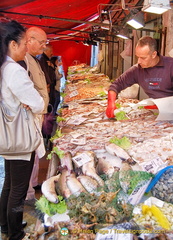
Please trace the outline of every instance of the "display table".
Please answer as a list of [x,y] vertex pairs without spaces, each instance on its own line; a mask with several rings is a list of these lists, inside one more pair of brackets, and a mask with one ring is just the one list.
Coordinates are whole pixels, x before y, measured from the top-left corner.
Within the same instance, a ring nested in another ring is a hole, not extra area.
[[[76,180],[81,181],[81,176],[86,175],[93,179],[92,186],[96,182],[101,188],[103,183],[100,175],[104,174],[108,176],[125,170],[124,165],[129,170],[134,171],[145,172],[154,174],[153,176],[162,169],[173,164],[173,146],[172,142],[173,122],[169,121],[156,121],[158,111],[147,109],[139,106],[135,107],[139,101],[136,99],[131,99],[119,98],[115,103],[120,107],[117,111],[115,119],[108,119],[105,114],[105,110],[107,105],[107,91],[110,84],[109,78],[103,74],[93,73],[90,68],[83,66],[71,68],[64,94],[64,103],[68,104],[68,108],[62,109],[61,115],[58,119],[58,128],[53,141],[54,149],[58,149],[58,154],[63,153],[66,157],[61,156],[57,157],[54,150],[53,151],[49,166],[47,178],[50,178],[57,174],[66,176],[64,181],[58,182],[58,187],[59,194],[68,199],[73,194],[83,206],[79,196],[79,191],[86,192],[86,185],[84,191],[77,188],[77,185],[71,185],[72,181]],[[128,207],[121,202],[121,206],[123,210],[124,218],[120,217],[119,213],[112,215],[112,221],[109,215],[104,225],[103,223],[99,227],[98,215],[94,215],[97,220],[90,221],[86,224],[82,223],[80,217],[77,221],[77,215],[73,225],[72,229],[69,223],[59,224],[59,231],[65,226],[70,232],[69,239],[95,239],[96,235],[98,239],[105,239],[99,235],[102,227],[109,225],[130,221],[128,213],[125,213]],[[123,156],[118,152],[111,149],[110,141],[115,138],[128,140],[129,146],[123,150]],[[95,232],[83,231],[87,229],[91,231],[94,225],[97,225]],[[140,202],[135,199],[132,205],[132,209]],[[173,230],[173,222],[169,220],[170,227],[169,230]],[[148,225],[150,228],[159,225],[153,225],[150,221]],[[84,169],[84,164],[88,164],[88,169]],[[118,190],[113,197],[111,202],[120,190]],[[128,239],[132,239],[133,235],[131,233]],[[123,118],[119,119],[122,114],[124,114]],[[93,169],[93,175],[89,170]],[[62,239],[60,233],[58,239]],[[62,183],[63,188],[59,187]],[[75,227],[78,231],[74,232]],[[84,171],[82,173],[76,170]],[[107,198],[109,194],[105,193]],[[102,161],[102,165],[98,164]],[[127,212],[132,210],[129,208]],[[127,186],[130,183],[126,182]],[[134,204],[135,200],[137,204]],[[99,234],[95,234],[99,231]]]

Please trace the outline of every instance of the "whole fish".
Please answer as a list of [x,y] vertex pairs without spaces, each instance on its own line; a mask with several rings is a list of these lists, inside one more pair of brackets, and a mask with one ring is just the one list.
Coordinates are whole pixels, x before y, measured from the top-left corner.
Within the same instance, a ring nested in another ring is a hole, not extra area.
[[120,158],[121,160],[126,161],[130,164],[136,164],[136,163],[129,155],[124,149],[113,143],[106,143],[105,146],[105,148],[107,152]]
[[104,181],[97,175],[95,167],[96,167],[96,163],[95,159],[96,157],[94,152],[92,151],[85,151],[81,152],[77,152],[75,155],[76,156],[78,156],[82,154],[83,153],[87,154],[90,158],[90,160],[89,161],[84,163],[81,167],[78,167],[78,174],[81,175],[86,175],[93,178],[94,179],[98,182],[100,186],[103,186],[104,185]]
[[68,198],[71,194],[71,192],[67,185],[67,176],[71,175],[70,174],[68,170],[67,169],[63,169],[61,172],[59,180],[55,183],[56,192],[60,195],[61,195],[65,198]]
[[86,190],[86,191],[90,193],[94,193],[97,192],[98,182],[94,179],[88,176],[85,175],[81,175],[77,177],[77,178]]
[[72,173],[72,174],[66,177],[67,186],[71,192],[71,194],[76,195],[74,196],[79,196],[81,192],[86,192],[86,191],[82,185],[76,177],[74,173]]
[[59,202],[58,195],[56,194],[55,183],[59,180],[60,174],[58,175],[51,177],[43,182],[42,187],[41,185],[41,190],[43,194],[50,202],[57,203]]
[[57,173],[58,166],[60,165],[60,160],[57,154],[55,153],[53,153],[51,159],[49,163],[47,174],[47,176],[51,177],[56,175]]
[[86,163],[82,166],[82,170],[83,174],[95,179],[98,183],[100,186],[104,186],[104,182],[101,178],[101,176],[100,178],[96,172],[96,170],[94,166],[93,167],[93,162],[91,161]]
[[105,152],[100,153],[96,153],[96,155],[97,159],[102,158],[106,159],[104,160],[108,162],[113,166],[114,166],[115,169],[120,169],[122,164],[122,160],[118,157],[109,153],[105,150]]
[[61,158],[60,159],[61,167],[66,167],[70,173],[73,169],[72,158],[72,156],[70,152],[65,152],[64,156]]
[[98,158],[98,162],[96,167],[96,171],[99,175],[104,174],[106,174],[109,178],[112,177],[113,174],[115,170],[114,171],[114,166],[112,165],[107,161],[103,158]]

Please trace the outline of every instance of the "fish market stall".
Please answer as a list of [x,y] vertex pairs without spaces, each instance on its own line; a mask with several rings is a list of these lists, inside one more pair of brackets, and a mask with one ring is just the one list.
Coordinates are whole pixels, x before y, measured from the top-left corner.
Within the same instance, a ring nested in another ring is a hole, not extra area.
[[[42,219],[43,223],[35,235],[36,239],[40,239],[44,235],[46,239],[94,239],[98,240],[109,239],[140,239],[155,239],[172,239],[173,223],[172,219],[173,207],[172,181],[173,177],[173,121],[157,121],[158,110],[143,107],[137,99],[119,98],[116,102],[118,108],[115,112],[115,119],[108,119],[105,114],[107,103],[107,90],[110,84],[109,78],[103,74],[97,73],[95,69],[82,65],[70,67],[63,101],[68,104],[68,108],[62,109],[61,116],[57,116],[58,127],[55,134],[52,138],[53,148],[48,157],[50,161],[46,180],[42,185],[43,196],[36,203],[37,209],[43,214]],[[48,228],[45,234],[45,224]]]

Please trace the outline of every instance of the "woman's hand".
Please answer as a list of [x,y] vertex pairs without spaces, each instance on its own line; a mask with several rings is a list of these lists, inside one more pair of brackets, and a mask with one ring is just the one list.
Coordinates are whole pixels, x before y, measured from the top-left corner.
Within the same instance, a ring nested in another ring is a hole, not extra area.
[[24,104],[21,105],[27,110],[31,110],[31,109],[28,105]]

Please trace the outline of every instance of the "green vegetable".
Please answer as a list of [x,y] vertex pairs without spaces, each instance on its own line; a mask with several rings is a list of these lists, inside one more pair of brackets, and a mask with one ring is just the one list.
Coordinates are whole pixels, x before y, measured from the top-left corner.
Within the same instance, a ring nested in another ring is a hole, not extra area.
[[143,106],[138,106],[138,109],[143,109],[145,107]]
[[109,140],[110,142],[115,144],[124,149],[128,149],[131,145],[131,143],[129,139],[125,136],[120,139],[121,138],[117,138],[116,136],[114,137]]
[[86,78],[85,80],[89,85],[91,83],[91,79]]
[[138,171],[128,170],[126,171],[125,172],[124,177],[119,179],[122,185],[124,181],[125,182],[129,182],[129,187],[127,193],[130,194],[132,193],[135,188],[136,188],[138,184],[144,181],[150,180],[149,179],[154,177],[155,175],[151,173],[143,171]]
[[114,104],[116,105],[116,108],[121,108],[121,105],[118,103]]
[[57,129],[54,136],[50,138],[51,143],[54,139],[56,139],[62,137],[64,135],[60,132],[62,131]]
[[49,161],[52,157],[53,152],[54,153],[58,155],[60,159],[64,156],[64,151],[58,149],[58,147],[53,147],[53,148],[50,154],[48,154],[47,158]]
[[107,94],[103,91],[102,91],[97,94],[101,97],[105,97]]
[[117,112],[115,115],[115,116],[118,121],[121,120],[125,120],[129,118],[126,117],[126,113],[123,111],[119,111],[121,112]]
[[66,119],[62,117],[58,116],[56,119],[56,120],[58,123],[62,121],[66,121]]
[[64,201],[62,196],[58,196],[59,202],[57,203],[53,203],[48,201],[46,197],[45,199],[45,196],[41,196],[39,200],[36,201],[35,206],[36,204],[36,209],[42,212],[42,213],[49,214],[47,215],[52,216],[56,214],[57,213],[61,214],[65,212],[66,212],[67,208],[66,202]]
[[64,97],[68,94],[61,92],[60,92],[60,96],[63,97]]

